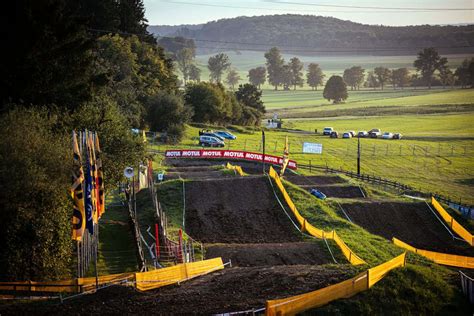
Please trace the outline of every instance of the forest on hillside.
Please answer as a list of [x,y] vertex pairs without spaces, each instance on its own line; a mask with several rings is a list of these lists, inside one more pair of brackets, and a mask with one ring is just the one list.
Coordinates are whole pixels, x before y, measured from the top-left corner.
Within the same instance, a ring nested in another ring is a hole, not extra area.
[[274,46],[280,47],[282,51],[297,52],[301,54],[332,53],[339,51],[343,53],[360,53],[383,55],[395,55],[411,53],[418,51],[420,47],[437,47],[440,53],[465,53],[474,52],[474,25],[458,26],[437,26],[429,25],[396,27],[377,25],[369,25],[351,22],[330,17],[286,14],[280,15],[245,17],[240,17],[209,22],[201,25],[167,26],[150,26],[148,30],[158,36],[180,36],[194,39],[199,53],[209,53],[225,50],[254,50],[265,51]]

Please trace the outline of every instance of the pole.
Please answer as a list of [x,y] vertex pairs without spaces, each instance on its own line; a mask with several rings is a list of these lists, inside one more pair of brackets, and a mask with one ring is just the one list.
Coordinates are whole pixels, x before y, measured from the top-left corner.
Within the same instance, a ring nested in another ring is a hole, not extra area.
[[263,129],[262,132],[262,153],[263,151],[262,156],[262,169],[264,175],[265,173],[265,134]]
[[357,173],[359,177],[360,175],[360,137],[358,134],[358,145],[357,162]]
[[157,261],[160,255],[160,248],[159,233],[159,228],[157,222],[155,225],[155,236],[156,240],[155,245],[155,254],[157,259]]
[[99,233],[98,235],[99,224],[97,223],[96,227],[94,230],[94,234],[96,234],[95,238],[94,239],[94,245],[95,251],[94,255],[95,267],[96,288],[97,291],[99,284],[98,270],[97,267],[98,248],[98,243]]

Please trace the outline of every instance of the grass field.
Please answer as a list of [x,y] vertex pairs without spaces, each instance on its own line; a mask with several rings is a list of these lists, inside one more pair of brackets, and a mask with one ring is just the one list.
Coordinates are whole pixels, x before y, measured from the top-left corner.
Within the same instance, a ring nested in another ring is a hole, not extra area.
[[[288,128],[303,130],[308,132],[299,133],[288,131],[266,131],[266,152],[272,154],[281,155],[284,147],[284,138],[288,135],[291,158],[301,163],[324,166],[349,170],[356,170],[357,139],[333,139],[314,133],[315,128],[320,131],[326,126],[331,126],[342,132],[348,130],[368,130],[379,127],[382,131],[401,132],[406,137],[401,140],[364,139],[361,142],[362,152],[361,172],[399,181],[427,191],[438,193],[473,203],[474,161],[472,157],[474,150],[474,114],[393,116],[327,120],[308,119],[304,120],[290,120],[285,123]],[[261,136],[259,132],[236,132],[237,140],[228,142],[227,148],[260,152],[261,148]],[[198,128],[189,127],[186,132],[186,136],[180,145],[174,146],[162,145],[154,147],[161,150],[175,148],[198,148]],[[302,142],[319,143],[323,145],[323,155],[302,154]]]

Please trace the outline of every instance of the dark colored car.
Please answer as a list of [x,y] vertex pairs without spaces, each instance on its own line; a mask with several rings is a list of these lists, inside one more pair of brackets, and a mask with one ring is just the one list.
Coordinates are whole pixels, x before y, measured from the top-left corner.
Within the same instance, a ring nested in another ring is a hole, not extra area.
[[217,131],[213,133],[216,134],[216,135],[224,138],[226,139],[233,140],[237,139],[235,138],[237,137],[229,132],[225,131]]
[[330,135],[330,138],[338,138],[339,137],[339,133],[336,131],[332,131]]
[[400,133],[396,133],[394,134],[393,135],[393,139],[401,139],[402,138],[402,134]]

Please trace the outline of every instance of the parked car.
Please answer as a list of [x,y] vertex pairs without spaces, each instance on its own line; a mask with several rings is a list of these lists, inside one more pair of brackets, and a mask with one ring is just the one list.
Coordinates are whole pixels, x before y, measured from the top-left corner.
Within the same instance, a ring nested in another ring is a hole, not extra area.
[[214,132],[204,132],[199,135],[203,136],[207,136],[214,137],[222,141],[226,140],[225,139],[224,137],[218,135]]
[[373,129],[369,131],[369,134],[371,138],[376,138],[382,135],[382,133],[380,129]]
[[337,131],[332,131],[330,135],[330,138],[338,138],[339,135]]
[[359,131],[358,133],[358,137],[362,137],[362,138],[370,136],[368,135],[370,134],[366,131]]
[[323,135],[331,135],[331,133],[335,130],[331,127],[325,127],[323,130]]
[[385,132],[382,136],[383,139],[391,139],[393,138],[393,134],[389,132]]
[[225,139],[234,140],[237,138],[237,137],[229,132],[225,131],[217,131],[213,133],[216,134],[216,135],[221,137]]
[[215,147],[224,147],[225,145],[224,141],[216,137],[207,135],[201,135],[199,139],[199,144],[200,146]]
[[348,139],[352,138],[352,134],[349,132],[345,132],[344,134],[343,132],[342,138],[350,138]]
[[322,200],[325,200],[326,199],[326,195],[320,191],[316,189],[315,190],[314,188],[310,190],[310,194],[314,195],[316,197]]
[[400,133],[396,133],[393,135],[393,139],[401,139],[402,138],[402,134]]
[[347,131],[352,135],[350,136],[355,137],[356,133],[355,131],[351,130],[352,131]]

